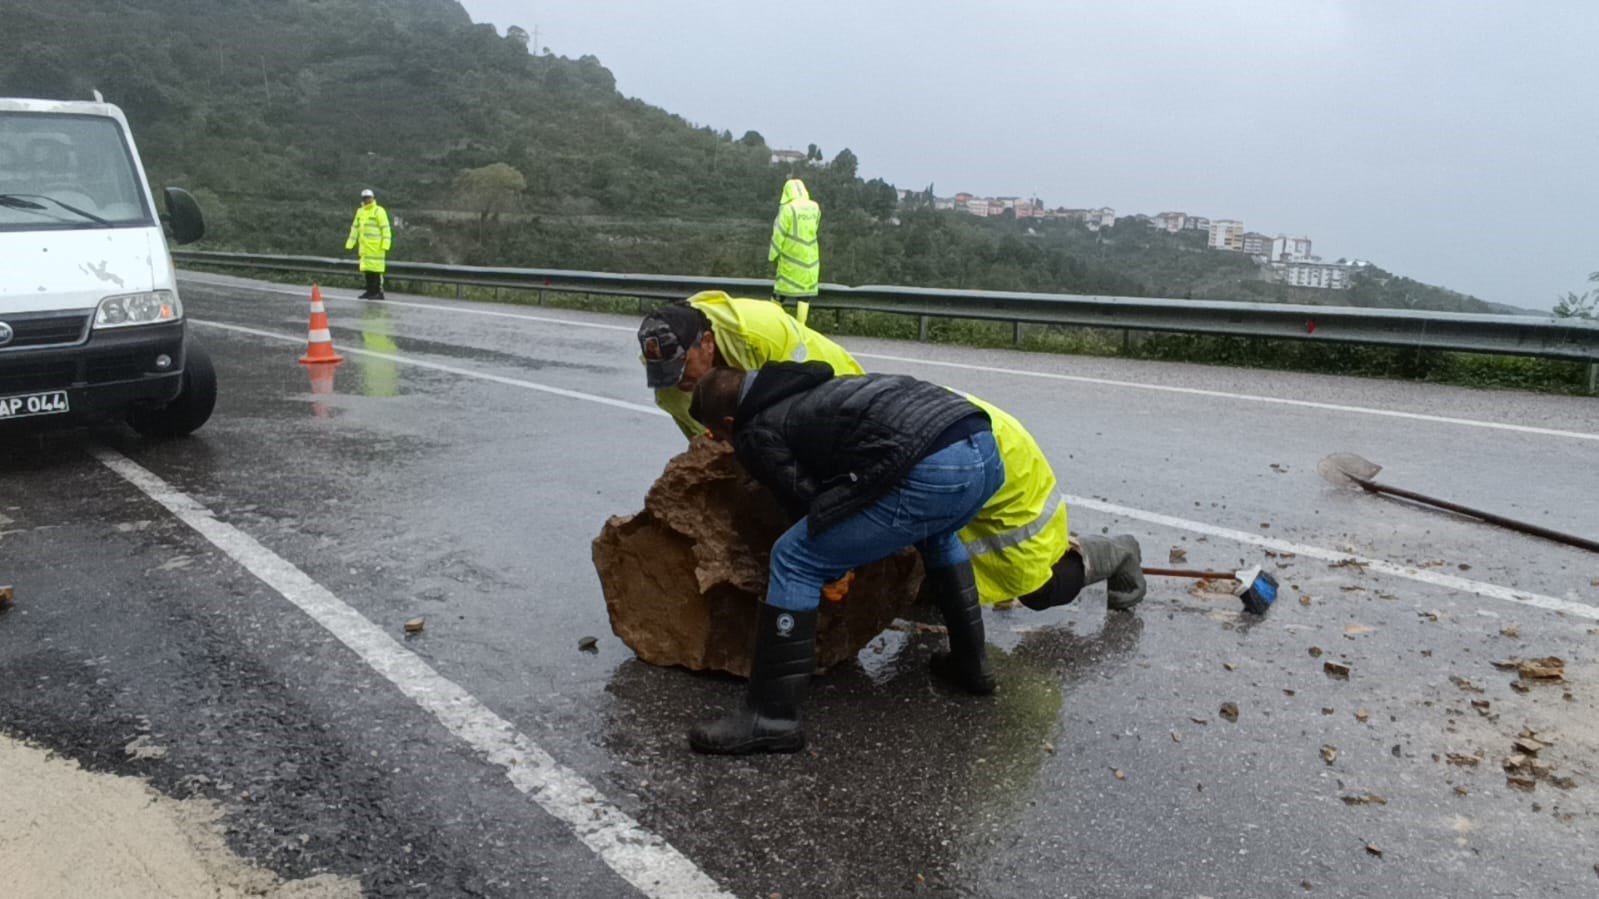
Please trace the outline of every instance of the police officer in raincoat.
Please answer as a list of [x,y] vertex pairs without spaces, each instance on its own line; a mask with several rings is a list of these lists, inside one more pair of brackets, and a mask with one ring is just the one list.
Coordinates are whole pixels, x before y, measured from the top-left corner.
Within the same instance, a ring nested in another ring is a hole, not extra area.
[[382,287],[383,275],[386,270],[386,256],[392,246],[392,233],[388,212],[376,202],[374,193],[370,188],[361,191],[361,203],[356,212],[350,228],[345,250],[359,249],[360,269],[365,275],[365,291],[357,298],[364,299],[385,299]]
[[774,298],[780,302],[792,299],[796,304],[796,316],[803,324],[808,317],[809,299],[817,296],[820,277],[820,253],[818,234],[821,217],[820,206],[810,197],[804,182],[798,178],[790,178],[783,187],[778,214],[774,220],[769,250],[769,262],[775,263],[774,284]]

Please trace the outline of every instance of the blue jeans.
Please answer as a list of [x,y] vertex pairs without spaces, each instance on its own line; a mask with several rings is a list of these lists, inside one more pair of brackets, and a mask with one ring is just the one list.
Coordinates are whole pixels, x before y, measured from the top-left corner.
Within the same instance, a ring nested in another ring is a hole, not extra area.
[[946,567],[970,561],[969,555],[956,533],[969,522],[1004,482],[1004,466],[991,432],[982,431],[931,454],[912,468],[893,489],[872,505],[812,538],[808,533],[806,518],[795,524],[778,539],[772,548],[767,603],[793,612],[817,609],[823,585],[914,544],[928,569]]

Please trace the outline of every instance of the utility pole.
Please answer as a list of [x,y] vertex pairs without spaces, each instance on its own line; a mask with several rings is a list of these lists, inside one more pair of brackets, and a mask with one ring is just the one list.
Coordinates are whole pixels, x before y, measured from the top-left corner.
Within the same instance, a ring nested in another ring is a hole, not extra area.
[[532,42],[534,55],[536,56],[542,53],[539,41],[539,33],[540,29],[538,24],[535,24],[533,31],[533,38]]

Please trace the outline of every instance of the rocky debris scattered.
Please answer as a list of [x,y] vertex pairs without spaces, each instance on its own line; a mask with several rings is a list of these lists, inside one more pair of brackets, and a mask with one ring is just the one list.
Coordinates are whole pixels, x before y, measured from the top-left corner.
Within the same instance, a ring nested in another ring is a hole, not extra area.
[[1169,549],[1169,563],[1176,564],[1186,561],[1187,553],[1185,549],[1174,546]]
[[1351,668],[1349,665],[1336,662],[1328,661],[1323,663],[1324,672],[1329,676],[1336,679],[1345,680],[1349,679],[1351,672]]
[[1365,793],[1363,794],[1351,794],[1340,797],[1344,804],[1351,806],[1372,804],[1381,805],[1386,805],[1387,801],[1385,797],[1371,793]]
[[1556,775],[1552,764],[1539,757],[1539,753],[1553,744],[1549,738],[1529,728],[1524,728],[1511,743],[1512,752],[1502,761],[1501,766],[1506,775],[1508,785],[1526,791],[1533,791],[1540,780],[1562,789],[1570,789],[1576,786],[1574,778]]
[[15,599],[14,588],[11,586],[0,586],[0,612],[11,606]]
[[1525,683],[1552,684],[1565,682],[1564,672],[1565,660],[1555,656],[1549,656],[1541,659],[1527,660],[1516,658],[1493,662],[1494,667],[1500,670],[1513,670],[1517,672],[1519,681]]
[[1233,702],[1223,702],[1218,713],[1224,718],[1230,722],[1237,722],[1240,713],[1238,704]]
[[577,646],[580,651],[592,653],[597,653],[598,649],[597,645],[598,641],[596,637],[592,636],[584,636],[579,638]]
[[[644,508],[635,515],[611,517],[592,544],[592,554],[614,633],[645,662],[698,670],[717,670],[743,676],[749,673],[757,608],[766,591],[770,546],[791,524],[773,495],[743,472],[729,446],[700,437],[683,453],[672,459],[645,497]],[[843,602],[823,602],[817,627],[818,663],[823,669],[851,658],[911,607],[922,581],[920,557],[908,549],[859,571]]]
[[405,634],[420,634],[425,628],[425,619],[422,617],[416,617],[406,621],[403,626]]

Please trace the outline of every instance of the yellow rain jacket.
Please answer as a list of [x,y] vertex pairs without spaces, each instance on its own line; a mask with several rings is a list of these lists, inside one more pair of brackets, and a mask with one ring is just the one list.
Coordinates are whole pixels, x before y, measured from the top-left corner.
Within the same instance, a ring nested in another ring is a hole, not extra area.
[[780,208],[773,225],[768,261],[775,262],[774,293],[780,296],[802,298],[817,296],[820,277],[820,254],[818,236],[821,213],[819,205],[809,197],[808,191],[802,180],[793,177],[784,184]]
[[[845,349],[817,331],[808,328],[771,301],[731,297],[723,291],[703,291],[690,297],[688,303],[709,318],[718,353],[728,365],[750,372],[774,361],[820,361],[829,363],[837,375],[860,375],[864,370]],[[688,439],[703,433],[705,429],[688,414],[692,394],[669,386],[656,391],[656,405],[671,414]]]
[[385,209],[377,202],[359,206],[353,219],[346,245],[346,250],[355,249],[359,244],[360,271],[382,273],[386,271],[386,255],[391,248],[392,236],[389,217]]
[[989,605],[1023,596],[1045,585],[1053,574],[1052,567],[1068,550],[1068,511],[1065,499],[1059,496],[1053,470],[1033,437],[1013,416],[969,394],[965,397],[989,414],[996,443],[1005,466],[1005,483],[958,535],[970,554],[982,604]]

